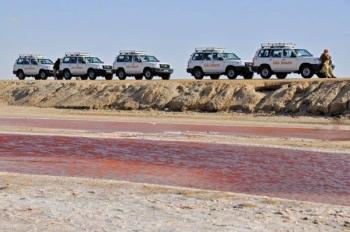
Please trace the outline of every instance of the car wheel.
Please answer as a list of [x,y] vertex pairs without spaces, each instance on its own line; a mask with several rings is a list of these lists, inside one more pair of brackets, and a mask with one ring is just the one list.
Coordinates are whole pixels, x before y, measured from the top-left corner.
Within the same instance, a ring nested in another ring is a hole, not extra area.
[[16,74],[16,76],[17,76],[19,80],[24,80],[25,79],[25,75],[23,71],[22,70],[18,70]]
[[276,75],[277,79],[284,79],[289,75],[286,73],[277,73]]
[[260,69],[260,74],[263,79],[268,79],[272,76],[272,72],[270,67],[266,65],[264,67],[263,65]]
[[146,80],[152,80],[153,78],[153,74],[151,70],[147,68],[147,69],[144,70],[143,75],[144,76]]
[[199,80],[203,79],[204,75],[204,74],[201,68],[195,68],[193,71],[192,75],[193,75],[195,79]]
[[226,73],[226,77],[227,75],[228,79],[236,79],[237,77],[238,76],[234,67],[231,67],[227,68]]
[[96,80],[96,76],[97,78],[95,70],[91,69],[87,72],[89,73],[87,74],[90,80]]
[[252,71],[251,73],[247,73],[243,75],[243,78],[246,79],[253,79],[254,75],[254,74]]
[[39,75],[40,79],[45,80],[47,79],[47,75],[46,74],[42,69],[39,73]]
[[113,79],[113,75],[109,74],[110,75],[106,75],[105,78],[107,80],[112,80]]
[[118,76],[119,80],[125,80],[126,78],[126,74],[124,70],[123,69],[119,69],[119,71],[118,69],[116,75]]
[[300,72],[303,78],[309,79],[310,78],[314,75],[314,71],[312,67],[309,65],[303,65],[300,70]]
[[72,76],[69,70],[67,68],[65,71],[64,69],[63,75],[65,80],[69,80],[73,77]]
[[161,76],[162,80],[169,80],[171,76],[170,74],[165,74]]
[[218,80],[220,77],[220,75],[212,75],[209,77],[213,80]]

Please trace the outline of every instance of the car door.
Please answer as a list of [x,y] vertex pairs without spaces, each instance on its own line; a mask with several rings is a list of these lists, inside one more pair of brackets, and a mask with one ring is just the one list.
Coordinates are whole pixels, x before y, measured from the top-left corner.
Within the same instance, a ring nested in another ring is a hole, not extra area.
[[125,55],[125,56],[122,66],[123,66],[126,73],[128,74],[132,74],[133,72],[133,56],[131,55]]
[[31,75],[36,75],[40,72],[39,71],[38,69],[39,69],[37,60],[35,59],[30,59],[30,64],[28,68],[28,74]]
[[69,64],[69,68],[72,75],[79,75],[79,71],[77,61],[77,57],[70,57]]
[[30,60],[26,58],[25,57],[22,61],[20,66],[18,67],[21,69],[22,69],[25,75],[31,75],[30,72],[31,74],[30,64]]
[[281,69],[285,70],[283,71],[291,72],[295,71],[298,69],[297,66],[297,56],[294,50],[292,49],[283,49],[283,51],[281,63]]
[[214,72],[213,57],[213,53],[203,53],[203,62],[201,62],[205,65],[203,65],[203,69],[204,73],[212,73]]
[[210,66],[210,71],[211,73],[220,74],[225,72],[225,61],[222,53],[213,53],[211,67]]
[[200,67],[203,69],[204,72],[204,62],[203,58],[204,54],[202,53],[195,53],[191,58],[191,68]]
[[280,72],[278,71],[283,71],[283,68],[281,64],[282,62],[282,49],[271,49],[270,56],[269,60],[271,64],[271,68],[275,73],[275,71]]
[[85,62],[84,57],[77,57],[76,72],[77,75],[83,75],[87,74],[87,69],[86,60]]

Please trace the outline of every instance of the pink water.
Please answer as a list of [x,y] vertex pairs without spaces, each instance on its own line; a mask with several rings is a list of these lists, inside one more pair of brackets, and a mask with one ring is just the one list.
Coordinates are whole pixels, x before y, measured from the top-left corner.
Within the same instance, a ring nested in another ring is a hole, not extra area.
[[94,132],[133,132],[152,133],[175,132],[181,132],[204,133],[239,136],[248,136],[273,137],[284,138],[282,137],[293,138],[320,139],[331,140],[350,140],[350,130],[342,130],[340,126],[335,126],[331,129],[294,128],[270,127],[235,126],[235,125],[228,126],[216,125],[194,125],[184,124],[162,123],[125,122],[94,121],[82,120],[62,120],[52,119],[0,118],[0,126],[32,127],[43,128],[82,130]]
[[288,150],[284,149],[262,148],[243,146],[186,142],[153,141],[141,140],[113,139],[102,139],[50,136],[0,135],[0,171],[39,174],[92,177],[181,186],[263,195],[293,199],[346,205],[350,206],[350,156],[343,154],[335,154]]

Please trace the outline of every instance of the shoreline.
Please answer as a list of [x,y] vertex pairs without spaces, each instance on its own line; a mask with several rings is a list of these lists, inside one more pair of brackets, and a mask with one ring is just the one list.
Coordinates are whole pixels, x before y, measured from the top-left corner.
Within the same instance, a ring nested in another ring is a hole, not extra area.
[[[99,230],[103,227],[105,231],[127,230],[153,231],[158,230],[185,231],[227,231],[231,230],[248,231],[277,231],[293,229],[293,231],[348,231],[350,227],[349,221],[350,213],[350,207],[279,199],[274,198],[232,193],[137,183],[122,181],[69,177],[63,177],[28,175],[9,173],[0,173],[0,210],[4,213],[0,214],[0,230],[6,232],[13,228],[17,231],[26,231],[36,229],[42,231],[57,231],[57,229],[66,231],[87,230]],[[129,218],[139,222],[136,224]]]

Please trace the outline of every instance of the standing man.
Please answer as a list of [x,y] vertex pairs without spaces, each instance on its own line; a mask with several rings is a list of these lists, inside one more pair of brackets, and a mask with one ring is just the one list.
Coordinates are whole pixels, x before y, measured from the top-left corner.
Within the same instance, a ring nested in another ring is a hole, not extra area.
[[320,72],[325,75],[326,78],[336,78],[333,73],[332,60],[331,55],[330,57],[329,50],[327,49],[325,49],[320,58],[322,63],[322,67]]
[[61,60],[59,59],[58,58],[55,62],[53,67],[54,71],[54,79],[57,80],[58,78],[59,73],[60,65]]

